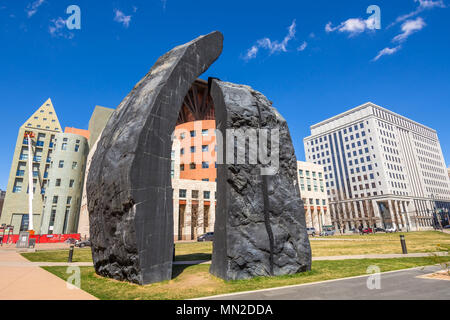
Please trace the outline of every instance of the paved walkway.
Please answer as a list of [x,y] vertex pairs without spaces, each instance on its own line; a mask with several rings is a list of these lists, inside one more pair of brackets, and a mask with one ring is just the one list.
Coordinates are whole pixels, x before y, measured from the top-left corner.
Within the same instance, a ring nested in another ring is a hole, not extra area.
[[95,297],[79,289],[69,289],[65,281],[39,267],[40,264],[31,263],[14,250],[0,249],[0,300],[95,300]]
[[435,272],[441,269],[435,266],[429,266],[410,269],[381,273],[380,276],[380,285],[379,289],[369,289],[367,283],[373,281],[368,281],[368,275],[328,281],[268,289],[209,297],[198,299],[201,300],[308,300],[393,300],[397,299],[408,300],[450,300],[450,281],[446,280],[426,279],[417,277]]

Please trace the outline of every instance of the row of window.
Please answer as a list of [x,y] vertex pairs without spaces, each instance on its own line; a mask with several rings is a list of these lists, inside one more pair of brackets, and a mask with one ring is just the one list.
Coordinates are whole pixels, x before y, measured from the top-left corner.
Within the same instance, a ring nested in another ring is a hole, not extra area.
[[[435,138],[435,134],[431,131],[410,121],[393,114],[384,111],[377,108],[374,108],[374,112],[377,117],[406,128],[410,130],[413,130],[423,135],[425,135],[431,138]],[[391,125],[383,124],[387,127],[386,128],[393,132],[393,129]]]
[[[202,145],[202,152],[209,152],[209,146],[207,145]],[[193,153],[197,152],[196,151],[196,147],[195,146],[191,146],[190,148],[190,152]],[[183,148],[180,149],[180,154],[183,155],[185,154],[185,149]],[[217,151],[217,146],[215,146],[215,151]]]
[[[201,135],[204,136],[208,136],[208,131],[210,130],[206,129],[202,129],[201,131]],[[190,137],[196,137],[196,132],[197,131],[194,130],[190,131]],[[183,140],[185,137],[185,133],[181,133],[180,135],[180,139]]]
[[310,173],[314,179],[317,176],[320,178],[318,179],[322,179],[322,172],[318,172],[306,170],[304,171],[303,169],[299,169],[299,176],[302,177],[304,176],[304,172],[306,177],[310,177]]
[[[208,169],[210,166],[209,162],[205,161],[203,161],[202,164],[202,169]],[[189,165],[189,169],[193,170],[196,169],[196,163],[190,163]],[[185,171],[185,164],[180,164],[180,171]],[[217,162],[215,162],[215,168],[217,168]]]
[[[185,189],[179,189],[179,198],[187,198],[187,190]],[[199,191],[197,190],[191,190],[191,198],[196,199],[200,198],[199,197]],[[211,196],[211,192],[209,191],[203,191],[203,199],[210,199]]]
[[314,203],[317,206],[323,205],[321,206],[326,206],[326,200],[324,199],[315,199],[311,198],[307,199],[308,198],[304,198],[302,199],[305,205],[309,204],[310,205],[314,205]]

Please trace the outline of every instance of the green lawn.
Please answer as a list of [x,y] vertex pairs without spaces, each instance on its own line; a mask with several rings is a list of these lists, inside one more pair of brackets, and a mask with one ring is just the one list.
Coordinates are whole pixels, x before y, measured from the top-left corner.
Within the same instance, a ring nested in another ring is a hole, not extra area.
[[[329,261],[314,261],[312,267],[312,271],[294,275],[265,278],[260,277],[249,280],[231,281],[224,281],[209,274],[209,265],[173,266],[173,280],[142,286],[118,281],[98,276],[92,267],[81,267],[81,288],[91,294],[102,300],[155,300],[162,299],[166,300],[195,298],[213,295],[299,284],[362,275],[366,274],[367,266],[376,265],[383,272],[433,264],[438,261],[449,261],[448,257],[442,258],[416,258],[382,259],[345,260]],[[66,267],[43,267],[48,271],[67,281],[68,276]]]
[[[342,255],[375,254],[402,253],[399,237],[400,234],[404,234],[406,239],[407,247],[409,253],[414,253],[436,251],[437,244],[444,245],[450,245],[450,234],[434,231],[427,231],[425,232],[417,232],[386,234],[365,235],[363,236],[357,235],[335,236],[332,239],[350,239],[355,241],[342,240],[320,241],[311,240],[311,244],[313,257]],[[212,252],[212,242],[195,242],[191,243],[176,243],[176,261],[210,260]],[[67,262],[68,250],[56,250],[54,251],[38,251],[34,253],[23,253],[22,255],[30,261],[39,262]],[[73,262],[88,262],[92,261],[90,248],[85,249],[75,249]]]

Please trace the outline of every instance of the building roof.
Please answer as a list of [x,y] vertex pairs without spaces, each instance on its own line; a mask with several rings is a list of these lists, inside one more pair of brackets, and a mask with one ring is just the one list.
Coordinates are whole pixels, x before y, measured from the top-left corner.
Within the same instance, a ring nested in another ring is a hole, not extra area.
[[91,133],[87,130],[70,127],[66,127],[64,131],[66,133],[70,133],[79,135],[84,137],[89,140],[90,134]]
[[436,132],[437,131],[433,129],[415,121],[405,117],[392,111],[375,104],[371,102],[367,102],[363,104],[353,108],[344,112],[315,124],[310,127],[311,130],[333,121],[360,110],[368,107],[372,107],[377,108],[391,114],[401,118],[405,120],[415,124],[426,129]]
[[43,105],[37,109],[29,119],[24,123],[22,127],[33,129],[46,130],[58,132],[62,132],[60,124],[56,113],[50,98],[45,101]]

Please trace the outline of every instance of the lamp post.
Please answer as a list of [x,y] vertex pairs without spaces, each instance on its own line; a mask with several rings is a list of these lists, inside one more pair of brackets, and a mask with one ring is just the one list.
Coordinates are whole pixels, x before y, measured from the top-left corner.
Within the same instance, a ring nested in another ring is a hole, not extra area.
[[29,131],[25,131],[25,138],[27,139],[28,147],[28,171],[29,181],[28,186],[29,184],[28,191],[28,204],[29,214],[28,212],[29,219],[29,223],[28,230],[31,236],[32,235],[34,234],[33,215],[33,198],[34,194],[33,173],[33,159],[32,144],[31,140],[33,136],[34,138],[33,132]]

